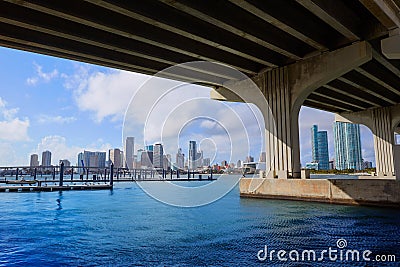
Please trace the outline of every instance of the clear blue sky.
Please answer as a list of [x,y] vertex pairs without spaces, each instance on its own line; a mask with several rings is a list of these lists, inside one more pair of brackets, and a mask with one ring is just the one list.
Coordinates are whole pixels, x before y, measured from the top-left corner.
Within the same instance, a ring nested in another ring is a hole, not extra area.
[[[113,147],[122,148],[122,133],[124,116],[133,94],[148,77],[148,76],[52,57],[5,48],[0,48],[0,80],[0,166],[15,165],[28,165],[30,153],[38,153],[40,158],[42,151],[48,149],[53,153],[52,163],[57,164],[60,159],[68,159],[75,165],[78,152],[84,149],[105,151]],[[207,150],[206,155],[220,162],[225,159],[236,163],[238,155],[243,159],[250,153],[257,159],[261,144],[257,141],[252,141],[249,152],[244,149],[236,152],[233,156],[229,154],[229,138],[235,141],[235,136],[240,136],[242,130],[224,130],[232,116],[227,115],[232,109],[243,118],[243,126],[249,135],[250,140],[258,140],[259,131],[254,126],[254,120],[242,105],[229,103],[224,106],[225,111],[215,115],[227,124],[222,126],[215,121],[203,118],[188,123],[180,132],[179,142],[174,146],[183,146],[184,153],[187,154],[187,141],[191,139],[202,141],[203,149]],[[333,114],[303,107],[300,114],[301,144],[301,155],[303,164],[311,159],[310,126],[317,123],[320,130],[328,130],[330,157],[334,158],[332,132]],[[363,155],[365,159],[373,161],[373,145],[371,132],[362,126],[362,137]],[[177,101],[183,102],[192,97],[203,99],[209,96],[210,88],[191,86]],[[195,113],[193,107],[198,110],[203,108],[215,113],[221,108],[214,103],[198,100],[195,105],[183,107],[185,114]],[[136,132],[131,133],[136,137],[135,149],[143,147],[141,123],[137,122]],[[175,148],[171,146],[168,152],[172,154],[174,159]],[[156,136],[147,142],[160,141]],[[129,121],[133,126],[136,121]],[[215,146],[219,152],[215,153]]]

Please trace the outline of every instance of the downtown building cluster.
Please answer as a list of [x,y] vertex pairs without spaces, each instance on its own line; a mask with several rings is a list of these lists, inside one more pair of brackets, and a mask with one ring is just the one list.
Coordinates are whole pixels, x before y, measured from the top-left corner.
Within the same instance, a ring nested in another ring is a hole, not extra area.
[[[53,166],[52,163],[52,152],[47,150],[42,152],[41,163],[40,163],[38,154],[31,154],[30,157],[30,167],[38,167],[40,166],[45,167],[49,167]],[[59,165],[64,164],[64,166],[68,167],[71,165],[70,161],[66,159],[63,159],[59,161]]]
[[334,122],[333,127],[334,138],[335,158],[334,160],[329,160],[328,137],[327,131],[318,131],[318,126],[314,124],[311,128],[312,161],[305,166],[306,169],[325,170],[335,169],[340,170],[362,170],[368,168],[372,168],[372,162],[362,160],[362,154],[360,132],[360,124],[355,124],[343,122]]
[[[204,156],[203,151],[199,149],[196,141],[192,140],[188,142],[188,151],[186,158],[182,148],[178,148],[177,152],[174,157],[169,154],[164,154],[164,146],[160,143],[156,143],[152,145],[147,145],[143,148],[138,149],[135,155],[135,146],[134,137],[127,137],[124,141],[123,150],[116,148],[109,149],[108,153],[104,151],[93,151],[85,150],[77,155],[77,162],[76,166],[80,168],[86,168],[86,167],[103,169],[109,167],[112,163],[115,168],[138,169],[151,169],[180,170],[203,170],[211,168],[216,171],[221,171],[234,172],[241,168],[247,164],[255,164],[253,156],[248,156],[243,160],[238,160],[236,164],[223,160],[220,164],[212,162],[210,158]],[[39,163],[39,156],[33,153],[30,158],[30,167],[45,166],[52,166],[52,154],[49,150],[42,153],[42,164]],[[66,159],[62,159],[58,161],[59,166],[63,163],[65,167],[71,167],[71,162]],[[262,152],[259,161],[265,164],[265,152]]]

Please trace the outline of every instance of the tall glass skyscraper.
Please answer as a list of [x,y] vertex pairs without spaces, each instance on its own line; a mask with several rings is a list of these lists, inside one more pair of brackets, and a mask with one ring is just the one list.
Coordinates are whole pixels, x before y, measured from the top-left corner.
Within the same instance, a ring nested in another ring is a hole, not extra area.
[[327,131],[318,131],[318,127],[317,125],[313,125],[311,129],[312,152],[312,162],[317,163],[318,163],[318,169],[321,170],[328,170],[329,168],[329,159],[328,142]]
[[359,124],[355,124],[343,122],[334,122],[334,137],[336,165],[336,169],[340,170],[349,169],[361,170],[363,168],[362,153],[361,148],[360,133],[360,129]]

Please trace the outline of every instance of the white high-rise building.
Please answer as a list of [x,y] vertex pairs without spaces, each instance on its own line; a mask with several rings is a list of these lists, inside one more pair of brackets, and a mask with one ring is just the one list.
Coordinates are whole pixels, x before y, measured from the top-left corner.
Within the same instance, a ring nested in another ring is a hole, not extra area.
[[49,151],[43,151],[42,154],[42,166],[51,166],[51,152]]
[[124,157],[125,163],[123,167],[126,167],[130,169],[133,169],[134,155],[134,137],[126,137],[126,139],[124,145]]
[[169,154],[165,155],[163,157],[163,169],[168,170],[172,169],[171,168],[171,155]]

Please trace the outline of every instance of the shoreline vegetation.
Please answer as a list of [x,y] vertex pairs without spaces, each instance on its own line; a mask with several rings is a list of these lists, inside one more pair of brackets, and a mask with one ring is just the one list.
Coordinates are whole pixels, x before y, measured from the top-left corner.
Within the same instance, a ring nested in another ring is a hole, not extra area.
[[347,174],[366,173],[371,174],[376,172],[376,168],[366,168],[368,169],[360,170],[351,169],[341,170],[334,169],[330,170],[310,170],[310,174],[336,174],[340,175]]

